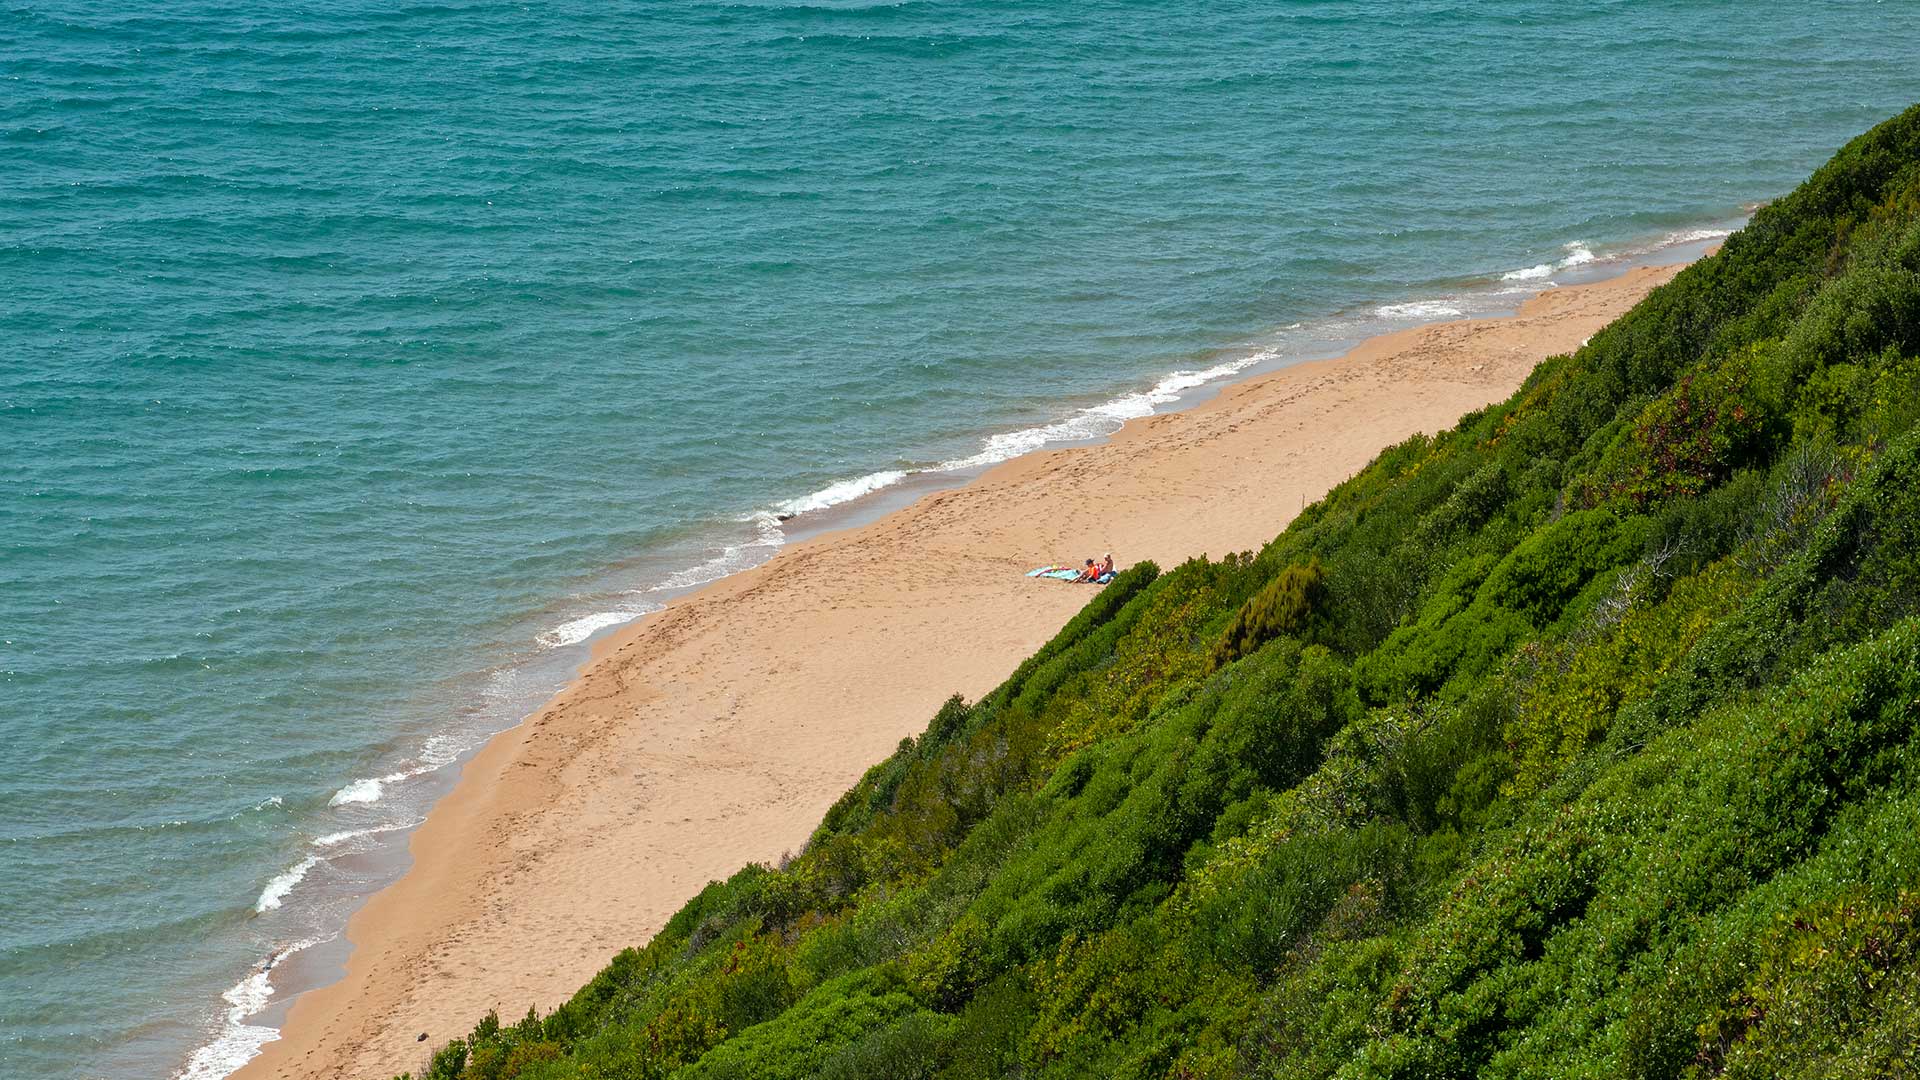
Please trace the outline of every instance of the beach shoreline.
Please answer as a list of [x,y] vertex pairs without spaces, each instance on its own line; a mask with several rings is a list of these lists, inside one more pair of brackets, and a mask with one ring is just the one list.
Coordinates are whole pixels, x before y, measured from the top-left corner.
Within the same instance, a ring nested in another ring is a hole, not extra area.
[[706,881],[798,848],[838,796],[955,691],[974,699],[998,683],[1089,599],[1086,588],[1023,578],[1030,566],[1114,550],[1122,565],[1258,549],[1301,509],[1392,444],[1509,395],[1543,357],[1570,350],[1679,269],[1676,263],[1541,292],[1511,316],[1429,324],[1371,338],[1338,358],[1309,361],[1228,384],[1194,408],[1135,419],[1098,444],[1032,453],[998,464],[962,486],[933,490],[876,520],[794,542],[764,564],[709,584],[596,641],[578,679],[524,722],[490,740],[409,840],[414,866],[352,916],[345,977],[295,998],[279,1038],[236,1077],[386,1077],[421,1064],[429,1050],[463,1034],[491,1007],[508,1019],[563,1002],[623,947],[640,945]]

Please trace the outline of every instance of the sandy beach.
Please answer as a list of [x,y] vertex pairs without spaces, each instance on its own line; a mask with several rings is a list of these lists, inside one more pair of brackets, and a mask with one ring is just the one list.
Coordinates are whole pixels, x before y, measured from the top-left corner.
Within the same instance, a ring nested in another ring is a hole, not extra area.
[[521,725],[497,737],[466,766],[458,784],[411,838],[412,869],[365,904],[347,928],[354,949],[344,978],[297,1000],[280,1039],[236,1076],[381,1080],[421,1064],[428,1050],[466,1032],[489,1007],[510,1018],[563,1002],[620,948],[644,943],[705,882],[800,847],[832,801],[956,691],[972,699],[993,687],[1089,599],[1088,587],[1022,577],[1029,567],[1112,551],[1121,565],[1259,548],[1306,505],[1405,436],[1448,427],[1463,413],[1509,396],[1541,358],[1574,348],[1678,270],[1653,266],[1591,284],[1547,290],[1511,317],[1436,324],[1372,339],[1339,359],[1306,363],[1236,384],[1193,409],[1132,422],[1106,443],[1016,458],[960,488],[932,494],[876,522],[794,545],[763,566],[721,581],[601,641],[577,682]]

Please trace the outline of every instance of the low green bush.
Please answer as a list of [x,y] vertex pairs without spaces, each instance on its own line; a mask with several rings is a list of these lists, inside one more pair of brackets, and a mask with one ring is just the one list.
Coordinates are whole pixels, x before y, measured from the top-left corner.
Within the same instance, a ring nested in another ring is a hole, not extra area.
[[1251,653],[1269,641],[1282,636],[1303,637],[1325,601],[1325,572],[1315,558],[1304,564],[1286,567],[1239,609],[1212,653],[1212,667],[1217,668]]

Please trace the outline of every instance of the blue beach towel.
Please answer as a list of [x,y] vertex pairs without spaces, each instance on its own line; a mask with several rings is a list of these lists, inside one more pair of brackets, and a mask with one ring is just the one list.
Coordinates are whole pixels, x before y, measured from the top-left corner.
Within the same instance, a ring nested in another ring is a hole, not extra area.
[[[1027,578],[1047,578],[1071,582],[1079,578],[1082,571],[1073,567],[1055,566],[1037,568],[1026,573]],[[1095,580],[1097,584],[1105,584],[1111,581],[1113,576],[1111,573],[1105,573]]]

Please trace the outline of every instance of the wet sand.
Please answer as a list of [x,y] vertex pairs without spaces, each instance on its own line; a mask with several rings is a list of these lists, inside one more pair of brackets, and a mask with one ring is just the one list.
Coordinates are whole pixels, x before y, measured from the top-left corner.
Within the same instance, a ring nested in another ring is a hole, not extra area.
[[283,1035],[236,1076],[381,1080],[421,1065],[430,1049],[464,1033],[491,1007],[508,1020],[564,1002],[620,948],[643,943],[707,881],[799,848],[832,802],[956,691],[973,699],[992,688],[1088,600],[1090,587],[1023,577],[1030,567],[1112,551],[1121,565],[1259,549],[1302,508],[1407,435],[1449,428],[1460,415],[1510,395],[1542,357],[1571,350],[1679,269],[1650,266],[1596,283],[1548,290],[1511,317],[1436,324],[1373,338],[1341,358],[1302,364],[1233,385],[1197,408],[1131,422],[1106,443],[1015,458],[961,488],[932,494],[874,523],[795,544],[761,567],[718,582],[599,642],[578,680],[526,722],[486,745],[411,839],[412,869],[368,902],[347,927],[354,949],[343,978],[294,1002]]

